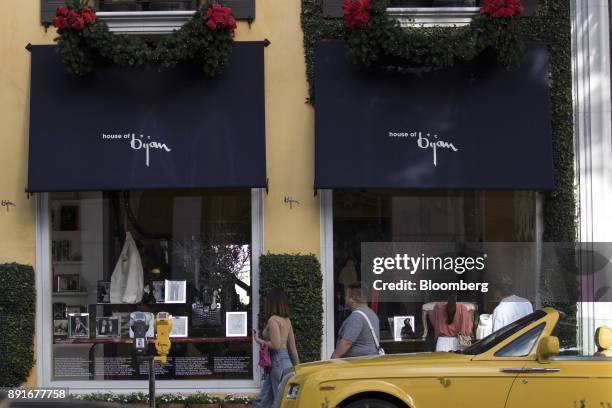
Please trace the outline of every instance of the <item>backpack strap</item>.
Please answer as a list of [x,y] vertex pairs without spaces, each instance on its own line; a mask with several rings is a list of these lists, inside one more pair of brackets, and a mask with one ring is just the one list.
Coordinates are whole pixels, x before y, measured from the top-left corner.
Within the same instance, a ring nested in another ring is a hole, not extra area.
[[370,320],[366,314],[363,311],[359,310],[355,310],[355,312],[363,316],[367,322],[370,329],[371,333],[376,345],[377,349],[379,349],[381,348],[379,342]]

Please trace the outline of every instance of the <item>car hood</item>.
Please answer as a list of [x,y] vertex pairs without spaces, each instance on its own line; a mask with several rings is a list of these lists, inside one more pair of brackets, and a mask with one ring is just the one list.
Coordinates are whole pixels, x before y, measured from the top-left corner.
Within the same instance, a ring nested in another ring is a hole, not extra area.
[[296,374],[302,375],[329,369],[337,370],[348,369],[357,369],[373,367],[386,367],[401,366],[404,368],[411,366],[418,367],[424,365],[442,365],[462,362],[471,360],[473,356],[446,352],[429,352],[427,353],[393,354],[393,355],[358,357],[320,361],[302,364],[296,367]]

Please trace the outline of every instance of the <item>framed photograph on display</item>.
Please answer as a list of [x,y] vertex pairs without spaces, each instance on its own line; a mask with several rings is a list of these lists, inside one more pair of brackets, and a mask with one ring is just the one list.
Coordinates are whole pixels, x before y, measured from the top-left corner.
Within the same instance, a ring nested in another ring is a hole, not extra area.
[[226,312],[226,337],[247,337],[247,312]]
[[69,335],[70,338],[90,338],[89,313],[72,313],[68,315]]
[[97,288],[97,303],[110,303],[110,282],[106,281],[98,281]]
[[394,316],[393,319],[394,341],[399,341],[415,337],[414,336],[415,330],[415,316]]
[[175,281],[169,280],[165,280],[165,290],[164,303],[186,303],[186,280]]
[[165,299],[165,281],[158,280],[160,281],[152,281],[152,288],[153,294],[157,303],[164,303]]
[[57,274],[57,292],[76,292],[80,291],[80,279],[79,274]]
[[172,324],[172,328],[170,332],[170,337],[188,337],[188,316],[171,316]]
[[67,336],[68,334],[68,319],[55,319],[53,323],[53,335],[56,336]]
[[128,312],[113,312],[111,317],[115,317],[120,319],[119,320],[121,324],[120,332],[120,336],[118,336],[122,338],[126,338],[130,337],[130,329],[129,325],[130,321],[130,313]]
[[96,317],[96,337],[102,337],[100,338],[111,337],[117,338],[121,337],[121,320],[117,315],[112,317]]

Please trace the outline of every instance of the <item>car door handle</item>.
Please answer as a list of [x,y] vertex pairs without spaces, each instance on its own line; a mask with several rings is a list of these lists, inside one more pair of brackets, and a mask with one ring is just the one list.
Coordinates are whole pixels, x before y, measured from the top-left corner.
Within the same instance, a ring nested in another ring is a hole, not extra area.
[[551,373],[558,372],[561,370],[558,368],[503,368],[499,371],[505,373]]

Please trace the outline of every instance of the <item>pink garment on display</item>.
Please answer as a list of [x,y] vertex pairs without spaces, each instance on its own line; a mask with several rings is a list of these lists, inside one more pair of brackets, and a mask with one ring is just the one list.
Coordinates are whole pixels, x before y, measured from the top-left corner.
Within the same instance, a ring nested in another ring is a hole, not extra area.
[[[459,334],[468,335],[472,335],[473,321],[472,312],[464,305],[457,303],[456,308],[455,316],[451,325],[447,324],[447,317],[446,308],[447,302],[438,302],[434,307],[432,311],[430,311],[428,315],[437,337],[454,337]],[[462,313],[462,317],[460,320],[460,313]]]

